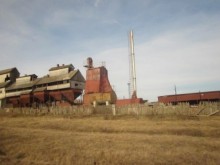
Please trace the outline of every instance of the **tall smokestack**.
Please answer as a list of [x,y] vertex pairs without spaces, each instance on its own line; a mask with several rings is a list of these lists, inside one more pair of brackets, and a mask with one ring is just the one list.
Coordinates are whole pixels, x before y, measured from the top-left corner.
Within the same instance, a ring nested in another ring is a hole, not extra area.
[[129,35],[130,47],[130,58],[129,56],[130,64],[130,76],[131,86],[130,86],[131,88],[132,98],[137,98],[137,94],[136,79],[136,75],[135,60],[134,46],[134,42],[133,31],[131,30]]

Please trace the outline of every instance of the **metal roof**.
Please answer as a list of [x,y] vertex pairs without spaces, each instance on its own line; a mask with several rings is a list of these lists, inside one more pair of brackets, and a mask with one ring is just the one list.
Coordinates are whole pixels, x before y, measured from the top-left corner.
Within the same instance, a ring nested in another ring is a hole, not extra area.
[[24,75],[17,78],[31,77],[35,78],[39,77],[35,74],[31,74],[27,75]]
[[58,65],[55,67],[50,68],[49,71],[52,71],[66,68],[74,69],[74,66],[71,64],[67,65]]
[[12,85],[5,89],[8,91],[11,90],[19,89],[30,88],[34,86],[35,84],[39,79],[37,79],[34,81],[23,83],[16,83],[16,82],[12,84]]
[[5,88],[9,83],[10,85],[10,81],[8,81],[6,82],[0,83],[0,88]]
[[11,68],[3,70],[0,71],[0,75],[12,72],[14,70],[15,70],[19,73],[16,67],[12,68]]
[[[7,90],[7,91],[19,89],[30,88],[36,85],[40,85],[47,84],[55,82],[63,81],[67,80],[71,80],[76,74],[77,76],[77,73],[80,73],[79,70],[75,70],[71,71],[67,74],[65,74],[57,76],[53,76],[51,77],[47,76],[42,78],[38,78],[33,81],[21,83],[16,82],[12,84],[12,85],[5,89]],[[38,88],[34,90],[39,91],[43,91],[44,89],[45,88],[38,89]],[[84,79],[84,77],[82,81],[86,81]]]
[[205,92],[201,91],[200,92],[190,93],[185,93],[177,94],[169,95],[157,96],[160,97],[166,97],[175,96],[188,95],[201,94],[215,93],[217,92],[218,94],[220,91],[203,91]]
[[209,91],[205,92],[189,93],[181,94],[171,95],[159,96],[158,99],[159,102],[168,103],[187,102],[191,103],[197,101],[197,102],[202,101],[211,101],[220,100],[220,91]]
[[40,79],[36,84],[36,85],[47,84],[49,83],[61,81],[73,79],[71,78],[74,77],[77,73],[79,70],[74,70],[72,71],[71,71],[67,74],[65,74],[57,76],[53,76],[51,77],[47,76]]

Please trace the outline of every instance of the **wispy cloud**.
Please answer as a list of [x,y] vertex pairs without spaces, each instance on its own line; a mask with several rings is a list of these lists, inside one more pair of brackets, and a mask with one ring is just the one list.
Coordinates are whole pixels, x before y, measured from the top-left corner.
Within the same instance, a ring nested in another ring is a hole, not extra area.
[[[158,95],[168,94],[172,94],[174,83],[183,92],[190,92],[185,88],[189,85],[194,86],[194,93],[198,90],[212,90],[212,87],[203,87],[203,89],[197,89],[202,86],[199,84],[207,84],[211,82],[220,82],[220,78],[217,76],[220,69],[220,49],[217,47],[220,42],[220,38],[216,37],[205,40],[201,40],[195,41],[195,36],[192,35],[194,28],[190,29],[181,29],[174,31],[168,32],[162,35],[157,36],[149,41],[135,46],[136,54],[137,79],[138,91],[139,96],[152,100],[156,100]],[[127,87],[127,83],[129,79],[128,68],[128,47],[109,50],[99,53],[98,57],[106,60],[108,68],[110,72],[110,77],[118,93],[118,97],[127,97],[128,93]],[[197,26],[197,33],[204,34],[204,27]],[[218,33],[219,32],[216,27],[216,30],[211,33]],[[136,40],[139,36],[135,36]],[[201,35],[196,37],[202,37]]]
[[151,100],[156,100],[158,95],[168,94],[173,92],[173,87],[175,83],[181,92],[188,92],[200,90],[219,90],[220,86],[215,85],[220,83],[218,72],[220,69],[220,51],[219,47],[220,39],[220,25],[219,21],[220,13],[220,1],[214,1],[198,0],[192,1],[188,0],[184,1],[176,0],[167,1],[159,0],[158,1],[148,0],[144,1],[140,0],[135,1],[119,0],[108,1],[104,0],[69,0],[65,1],[55,0],[42,0],[32,1],[24,0],[20,1],[14,0],[0,0],[0,45],[1,69],[17,66],[22,74],[35,73],[41,76],[47,73],[48,69],[58,63],[72,63],[84,73],[83,62],[88,56],[92,57],[97,65],[102,61],[106,61],[106,65],[109,72],[109,77],[112,85],[114,85],[117,93],[120,98],[128,96],[128,43],[127,32],[132,28],[135,33],[135,46],[138,88],[138,96]]

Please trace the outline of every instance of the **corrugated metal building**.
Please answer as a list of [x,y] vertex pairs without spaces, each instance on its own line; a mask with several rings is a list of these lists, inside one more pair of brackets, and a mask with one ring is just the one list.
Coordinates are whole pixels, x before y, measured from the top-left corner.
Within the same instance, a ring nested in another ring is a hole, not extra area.
[[38,102],[45,102],[49,101],[50,102],[54,102],[57,104],[63,104],[70,105],[74,104],[74,100],[81,95],[85,85],[85,80],[80,71],[79,70],[75,70],[72,64],[68,65],[64,65],[60,66],[58,65],[54,67],[49,70],[49,75],[46,76],[40,79],[35,85],[36,85],[36,89],[34,91],[34,95]]
[[109,81],[108,76],[108,72],[105,66],[95,67],[93,67],[93,63],[92,58],[88,58],[87,61],[87,65],[84,67],[87,67],[86,76],[85,93],[83,97],[83,102],[85,105],[98,104],[113,104],[116,102],[117,98],[115,91],[112,88]]
[[160,96],[159,95],[158,100],[160,103],[169,104],[175,104],[183,102],[187,102],[192,105],[193,104],[200,104],[198,103],[207,101],[212,102],[216,102],[220,101],[220,91],[209,91],[207,92],[190,93],[182,94],[170,95]]
[[23,77],[17,77],[15,82],[6,88],[5,96],[8,107],[10,105],[14,107],[24,107],[42,104],[51,105],[53,102],[55,106],[56,104],[63,105],[70,105],[74,104],[74,100],[80,95],[81,95],[84,88],[85,82],[84,78],[79,70],[75,70],[74,66],[72,64],[68,65],[57,65],[56,67],[52,67],[49,71],[48,75],[41,78],[38,78],[35,74],[22,76]]
[[34,86],[37,81],[37,76],[34,74],[30,75],[26,75],[21,77],[16,78],[16,80],[13,84],[6,88],[6,96],[7,104],[11,104],[15,107],[19,107],[20,106],[24,107],[25,106],[29,106],[31,105],[33,100],[32,96],[32,92],[34,88]]

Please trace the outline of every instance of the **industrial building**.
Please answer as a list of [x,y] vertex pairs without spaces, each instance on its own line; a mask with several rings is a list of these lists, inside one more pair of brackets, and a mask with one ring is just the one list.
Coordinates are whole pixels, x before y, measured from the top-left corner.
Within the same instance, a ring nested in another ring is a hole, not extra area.
[[183,94],[167,95],[163,96],[159,96],[158,98],[158,102],[166,104],[172,104],[174,105],[179,103],[186,102],[190,104],[191,105],[195,105],[200,103],[201,102],[219,102],[220,100],[220,91],[209,91],[207,92],[189,93]]
[[129,77],[128,87],[129,93],[129,98],[127,99],[123,99],[117,100],[116,105],[120,106],[132,104],[140,104],[144,103],[143,99],[137,97],[137,93],[136,76],[136,71],[135,60],[134,43],[134,37],[132,29],[129,34],[129,44],[130,48],[129,57],[129,72],[130,70]]
[[16,69],[18,68],[8,68],[10,69],[1,70],[0,73],[0,108],[4,105],[6,104],[6,88],[10,86],[11,84],[15,82],[16,78],[20,76],[20,74],[18,70]]
[[85,80],[80,71],[79,70],[75,70],[74,66],[72,64],[68,65],[63,65],[61,66],[57,65],[57,66],[50,69],[48,75],[42,78],[38,81],[35,83],[36,87],[34,91],[34,97],[39,103],[46,102],[52,102],[56,104],[57,105],[72,105],[74,104],[74,100],[82,94],[85,84]]
[[84,92],[83,101],[84,105],[89,105],[93,104],[94,106],[97,104],[107,104],[105,105],[111,104],[115,104],[117,99],[116,93],[115,92],[112,88],[109,81],[108,76],[108,72],[105,66],[95,67],[93,66],[93,62],[92,58],[89,57],[87,60],[87,65],[83,66],[87,68],[86,75],[85,94]]
[[24,107],[44,105],[52,105],[50,104],[59,105],[74,105],[74,100],[82,94],[85,84],[85,80],[80,71],[75,69],[72,64],[68,65],[58,65],[49,69],[49,74],[43,77],[39,78],[35,74],[27,75],[19,77],[19,73],[16,68],[9,69],[0,71],[0,102],[1,107],[5,106],[16,107]]
[[87,68],[86,75],[86,81],[80,71],[75,69],[72,64],[68,65],[58,65],[49,69],[49,74],[39,79],[37,75],[33,74],[21,76],[20,75],[16,68],[9,69],[0,71],[0,102],[1,107],[38,107],[42,105],[51,106],[51,105],[66,106],[76,104],[76,99],[84,93],[83,98],[83,105],[106,104],[115,104],[117,99],[116,93],[115,93],[110,84],[108,77],[108,72],[105,66],[94,67],[93,64],[92,58],[88,58],[86,68]]
[[[129,36],[129,44],[130,48],[129,57],[129,72],[128,93],[129,97],[126,99],[117,99],[117,96],[110,83],[108,77],[108,71],[104,65],[100,66],[93,66],[93,61],[91,57],[87,58],[86,69],[86,81],[80,71],[76,70],[72,64],[66,65],[62,64],[62,65],[57,64],[56,66],[49,69],[49,73],[45,76],[40,78],[34,74],[27,75],[19,77],[21,76],[16,67],[0,71],[0,107],[38,107],[42,105],[51,106],[55,105],[62,106],[67,106],[77,104],[76,99],[83,95],[83,103],[81,100],[80,104],[97,106],[97,104],[102,105],[116,104],[118,106],[122,106],[132,104],[143,104],[145,101],[141,98],[137,97],[136,69],[135,65],[134,38],[133,31],[130,31]],[[158,97],[158,102],[166,104],[171,104],[175,105],[179,103],[186,102],[192,105],[198,104],[201,102],[209,101],[214,102],[220,101],[220,91],[211,91],[207,92],[203,92],[183,94],[167,95]]]
[[[63,106],[67,106],[76,104],[76,99],[82,96],[84,90],[83,101],[83,105],[94,105],[98,104],[103,105],[114,104],[121,106],[131,104],[137,104],[144,103],[143,99],[137,98],[136,91],[136,86],[133,90],[131,98],[118,100],[116,94],[111,85],[108,78],[108,72],[105,66],[94,67],[93,64],[92,58],[88,58],[85,67],[87,68],[86,73],[86,81],[80,71],[75,69],[72,64],[66,65],[58,65],[49,69],[49,74],[39,79],[37,75],[33,74],[21,76],[17,68],[13,68],[2,70],[0,72],[0,107],[35,107],[43,105],[49,106],[54,105]],[[158,97],[158,103],[170,104],[177,105],[175,104],[186,102],[192,105],[200,104],[198,103],[203,102],[220,102],[220,91],[210,91],[206,92],[202,92],[181,94],[167,95]]]
[[137,98],[136,77],[135,61],[134,46],[133,31],[131,31],[129,35],[130,45],[130,51],[129,60],[130,64],[129,87],[129,99],[117,100],[117,96],[110,83],[108,77],[108,72],[104,65],[102,66],[94,67],[93,64],[92,58],[88,58],[85,67],[87,68],[86,73],[86,81],[79,70],[75,70],[72,64],[68,65],[58,65],[49,69],[49,74],[41,78],[34,74],[19,77],[19,73],[11,79],[10,84],[5,82],[8,77],[12,78],[12,76],[5,77],[6,75],[11,73],[11,70],[4,71],[0,71],[0,76],[3,75],[0,82],[0,90],[1,88],[0,95],[1,102],[0,106],[2,106],[3,100],[5,105],[9,106],[18,107],[24,107],[44,105],[73,105],[76,98],[82,95],[84,89],[83,104],[86,105],[107,104],[105,105],[114,104],[121,105],[132,104],[136,104],[143,103],[143,98]]
[[31,98],[32,92],[32,91],[37,80],[37,76],[34,74],[30,75],[26,75],[21,77],[16,78],[16,80],[13,84],[6,88],[6,102],[9,106],[9,104],[13,105],[13,107],[19,107],[30,106],[32,102],[32,96]]

